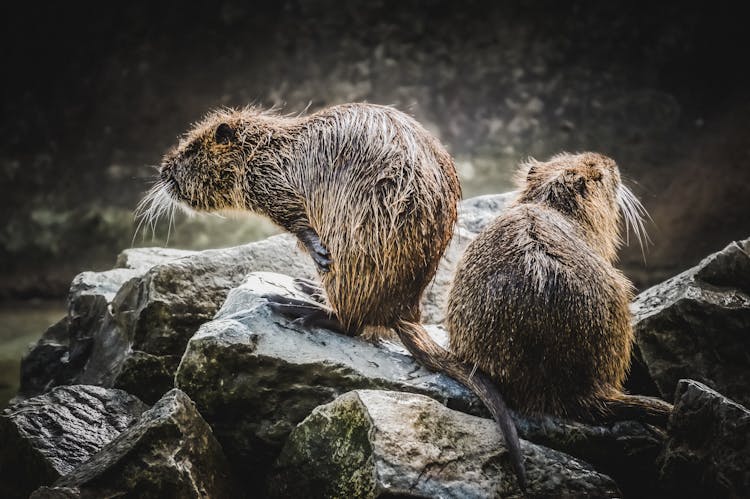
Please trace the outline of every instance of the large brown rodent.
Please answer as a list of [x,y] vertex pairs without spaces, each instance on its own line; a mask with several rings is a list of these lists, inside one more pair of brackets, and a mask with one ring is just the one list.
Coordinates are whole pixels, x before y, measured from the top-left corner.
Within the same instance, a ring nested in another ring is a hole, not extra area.
[[528,414],[546,414],[592,420],[608,417],[637,417],[664,425],[672,406],[661,400],[624,395],[621,388],[629,368],[633,334],[629,308],[633,285],[613,265],[621,239],[622,216],[641,239],[643,206],[622,183],[615,161],[597,153],[560,154],[547,162],[530,161],[522,167],[519,177],[519,194],[515,202],[470,244],[457,268],[447,308],[447,324],[452,352],[465,362],[480,369],[496,381],[509,406]]
[[317,264],[325,296],[321,303],[269,296],[275,310],[314,325],[324,325],[350,335],[359,335],[367,325],[393,328],[417,361],[428,368],[451,375],[477,393],[494,416],[503,431],[521,487],[525,486],[518,436],[495,385],[481,372],[475,373],[430,339],[420,322],[419,300],[454,232],[460,188],[453,161],[439,142],[412,118],[392,108],[365,104],[336,105],[305,117],[287,117],[251,109],[215,111],[193,127],[173,150],[165,155],[160,171],[160,180],[144,200],[146,217],[151,218],[177,202],[199,211],[246,210],[262,214],[296,236]]

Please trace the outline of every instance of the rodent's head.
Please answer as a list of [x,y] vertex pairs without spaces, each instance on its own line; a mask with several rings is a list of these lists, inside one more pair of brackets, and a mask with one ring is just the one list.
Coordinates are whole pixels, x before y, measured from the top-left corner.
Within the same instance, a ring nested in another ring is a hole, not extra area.
[[195,124],[163,158],[157,181],[140,203],[136,212],[141,221],[153,226],[161,215],[171,213],[177,205],[187,211],[207,211],[256,210],[258,207],[252,195],[254,191],[265,192],[267,187],[258,183],[274,181],[273,166],[279,159],[279,155],[267,146],[280,137],[284,137],[282,118],[253,108],[238,109],[221,109],[210,113],[201,121]]
[[617,164],[609,157],[593,152],[576,154],[558,154],[545,163],[531,159],[521,166],[518,177],[520,192],[518,203],[539,203],[559,211],[580,224],[589,243],[607,260],[615,261],[617,249],[622,245],[620,225],[621,217],[626,221],[626,234],[631,225],[642,247],[648,237],[645,231],[643,219],[647,214],[640,202],[622,182]]
[[214,211],[232,209],[244,209],[243,188],[248,147],[252,148],[252,137],[247,136],[249,114],[248,110],[220,110],[211,113],[184,135],[176,146],[166,153],[162,160],[158,182],[174,201],[179,202],[192,209],[200,211]]

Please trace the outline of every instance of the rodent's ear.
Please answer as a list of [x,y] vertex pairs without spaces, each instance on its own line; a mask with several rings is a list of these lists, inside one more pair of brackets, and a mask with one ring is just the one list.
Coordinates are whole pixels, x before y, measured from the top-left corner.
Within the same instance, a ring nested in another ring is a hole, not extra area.
[[603,176],[602,172],[601,167],[597,166],[590,168],[588,174],[589,178],[594,181],[601,181]]
[[217,127],[215,131],[215,141],[220,144],[226,144],[235,139],[235,132],[232,127],[225,123],[220,123]]

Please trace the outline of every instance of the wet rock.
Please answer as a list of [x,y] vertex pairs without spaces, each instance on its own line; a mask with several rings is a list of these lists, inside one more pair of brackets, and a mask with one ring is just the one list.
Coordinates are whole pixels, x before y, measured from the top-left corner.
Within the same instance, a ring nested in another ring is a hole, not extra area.
[[461,202],[459,206],[459,216],[457,226],[473,234],[477,234],[483,230],[488,224],[501,214],[518,193],[514,191],[504,193],[483,195],[467,199]]
[[61,476],[67,474],[136,422],[148,407],[136,398],[120,390],[108,389],[92,386],[76,385],[55,388],[46,394],[23,401],[8,408],[0,418],[0,497],[25,497],[38,486],[52,483]]
[[201,497],[222,498],[236,497],[227,463],[220,446],[189,398],[178,390],[171,390],[149,410],[144,412],[139,422],[120,435],[90,459],[56,482],[53,487],[46,487],[36,491],[31,497],[39,498],[50,497],[115,497],[164,498],[168,497],[195,498]]
[[243,465],[245,479],[258,482],[273,461],[291,430],[317,406],[329,402],[341,394],[356,388],[383,388],[427,394],[453,407],[475,412],[483,410],[478,400],[465,388],[444,376],[430,373],[418,366],[402,347],[386,342],[376,345],[358,338],[352,338],[326,330],[305,328],[272,313],[262,295],[274,293],[304,298],[294,287],[292,278],[278,274],[252,273],[241,286],[232,290],[216,319],[203,325],[190,341],[176,374],[176,384],[192,398],[217,435],[231,461]]
[[597,470],[608,475],[614,479],[626,497],[658,497],[663,492],[659,483],[659,467],[657,462],[667,437],[663,431],[648,425],[633,421],[620,421],[597,426],[549,417],[514,417],[518,432],[521,437],[534,443],[566,453],[593,465]]
[[313,264],[289,235],[281,235],[239,247],[199,252],[150,248],[125,250],[117,259],[119,268],[104,272],[85,272],[76,278],[71,289],[69,316],[49,330],[23,361],[21,396],[32,396],[58,384],[81,383],[121,388],[152,404],[173,386],[174,373],[187,341],[202,323],[211,319],[231,288],[239,284],[246,273],[255,270],[284,270],[300,277],[314,277]]
[[172,387],[174,374],[188,340],[201,324],[211,319],[224,301],[230,289],[240,284],[247,273],[256,270],[284,270],[298,277],[314,277],[313,265],[307,255],[297,248],[294,237],[284,234],[239,247],[204,251],[154,266],[140,278],[123,286],[112,304],[114,321],[111,328],[100,332],[91,357],[97,364],[83,373],[83,379],[99,384],[117,386],[151,401]]
[[134,269],[140,273],[144,273],[154,266],[178,258],[194,255],[196,251],[185,250],[169,248],[149,247],[147,248],[133,248],[127,249],[121,252],[116,259],[115,268]]
[[92,349],[101,331],[112,326],[113,322],[110,306],[119,290],[127,283],[142,276],[151,266],[183,256],[193,252],[158,248],[124,250],[118,258],[117,268],[102,272],[83,272],[74,278],[68,294],[68,314],[62,320],[50,327],[24,357],[21,366],[21,383],[18,400],[44,393],[54,386],[76,383],[84,383],[82,374],[91,356]]
[[[272,497],[437,497],[474,498],[523,496],[517,485],[502,438],[493,421],[449,410],[428,397],[413,394],[368,390],[357,390],[343,395],[330,403],[316,408],[291,434],[277,462],[269,485]],[[612,479],[593,470],[589,465],[560,452],[522,441],[521,445],[528,476],[529,495],[592,497],[611,497],[621,495]]]
[[663,456],[662,475],[664,485],[674,497],[750,497],[750,410],[698,382],[691,380],[680,380],[676,390],[674,411],[670,420],[669,439]]
[[706,258],[696,266],[638,295],[633,305],[636,339],[644,361],[664,398],[671,401],[678,381],[683,378],[695,379],[744,404],[750,404],[750,358],[746,355],[750,348],[750,239],[729,244],[725,249]]

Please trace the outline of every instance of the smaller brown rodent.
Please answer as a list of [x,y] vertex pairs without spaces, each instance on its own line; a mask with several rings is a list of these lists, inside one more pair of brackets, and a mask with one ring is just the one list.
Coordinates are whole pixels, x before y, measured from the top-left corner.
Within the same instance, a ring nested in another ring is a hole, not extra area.
[[633,226],[639,241],[644,234],[642,216],[646,212],[635,196],[622,184],[616,163],[604,155],[590,153],[560,154],[545,162],[530,161],[521,167],[518,179],[520,192],[515,202],[471,243],[458,266],[449,299],[447,318],[451,349],[460,359],[486,372],[496,382],[510,406],[528,415],[545,414],[589,420],[613,417],[644,419],[664,425],[672,406],[658,399],[625,395],[621,389],[629,368],[633,335],[629,306],[632,296],[632,284],[613,266],[621,240],[621,220]]

